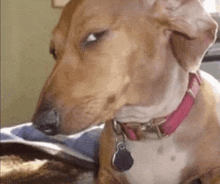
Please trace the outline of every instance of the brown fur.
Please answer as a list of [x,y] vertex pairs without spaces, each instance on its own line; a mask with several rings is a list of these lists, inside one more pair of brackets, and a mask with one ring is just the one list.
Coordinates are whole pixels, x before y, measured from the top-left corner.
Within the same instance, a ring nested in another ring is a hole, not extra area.
[[[51,42],[51,49],[56,55],[56,64],[41,93],[33,120],[43,111],[49,109],[55,109],[61,116],[61,132],[68,134],[80,131],[88,127],[114,118],[123,113],[123,107],[129,107],[142,106],[146,107],[150,119],[166,116],[175,110],[185,94],[188,82],[188,73],[197,71],[205,52],[215,39],[216,29],[216,23],[206,14],[198,0],[138,0],[83,0],[79,1],[71,0],[65,8],[59,22],[53,32],[53,38]],[[188,179],[201,176],[220,166],[220,137],[220,119],[217,105],[220,95],[211,85],[204,76],[198,97],[192,110],[187,118],[174,135],[175,142],[179,149],[187,150],[194,162],[188,163],[181,174],[181,182],[187,181]],[[101,139],[101,166],[99,178],[99,183],[127,183],[124,175],[115,171],[112,167],[110,162],[115,149],[115,140],[111,124],[107,123]],[[97,42],[89,43],[85,42],[89,35],[96,32],[104,34]]]

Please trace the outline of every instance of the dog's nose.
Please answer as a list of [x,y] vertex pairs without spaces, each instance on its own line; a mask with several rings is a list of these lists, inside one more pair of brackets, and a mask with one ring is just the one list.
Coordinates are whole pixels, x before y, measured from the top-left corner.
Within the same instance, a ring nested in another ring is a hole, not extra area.
[[48,135],[54,135],[58,133],[59,125],[59,113],[54,110],[48,110],[41,113],[35,118],[33,123],[34,123],[35,128],[36,128],[41,131]]

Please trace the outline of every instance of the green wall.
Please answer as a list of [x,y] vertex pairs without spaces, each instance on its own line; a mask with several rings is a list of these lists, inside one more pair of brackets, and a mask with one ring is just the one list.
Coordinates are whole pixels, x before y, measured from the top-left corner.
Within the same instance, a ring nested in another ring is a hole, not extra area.
[[52,9],[50,0],[1,0],[1,125],[3,126],[30,121],[36,105],[38,97],[42,87],[54,64],[54,62],[49,52],[49,44],[51,36],[51,31],[58,21],[61,11],[60,9]]

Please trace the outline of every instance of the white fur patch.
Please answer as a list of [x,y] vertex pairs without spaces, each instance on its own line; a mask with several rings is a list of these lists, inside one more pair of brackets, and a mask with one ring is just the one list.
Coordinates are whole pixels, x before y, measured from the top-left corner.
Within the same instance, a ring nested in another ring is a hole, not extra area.
[[126,176],[131,183],[146,184],[146,183],[153,184],[176,184],[180,182],[181,172],[187,164],[188,156],[186,152],[181,151],[177,149],[173,141],[173,138],[169,137],[161,140],[148,140],[143,142],[137,141],[128,141],[128,148],[131,152],[134,159],[134,165],[130,170],[126,172]]

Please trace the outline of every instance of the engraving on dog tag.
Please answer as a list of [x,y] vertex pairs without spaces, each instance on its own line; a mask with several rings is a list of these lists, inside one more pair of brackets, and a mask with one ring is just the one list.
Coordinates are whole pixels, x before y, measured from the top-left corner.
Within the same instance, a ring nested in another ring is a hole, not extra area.
[[134,162],[133,157],[132,157],[130,152],[126,149],[126,144],[123,142],[121,142],[117,144],[117,150],[115,154],[113,156],[112,163],[115,168],[116,169],[121,172],[127,171],[128,170],[132,167]]

